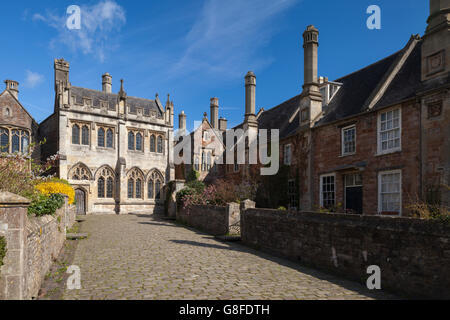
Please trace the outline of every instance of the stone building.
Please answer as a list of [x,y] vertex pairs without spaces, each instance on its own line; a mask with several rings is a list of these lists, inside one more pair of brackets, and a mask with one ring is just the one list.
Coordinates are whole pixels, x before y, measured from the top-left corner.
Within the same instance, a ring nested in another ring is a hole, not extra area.
[[[260,129],[278,129],[280,133],[279,159],[281,165],[289,167],[289,173],[283,184],[288,194],[286,205],[304,210],[324,209],[354,213],[396,215],[410,215],[409,205],[420,200],[450,206],[450,113],[449,98],[450,76],[450,0],[431,0],[427,29],[423,37],[413,34],[403,49],[382,60],[334,81],[318,76],[318,55],[319,31],[313,26],[308,26],[303,35],[304,63],[304,85],[300,94],[277,106],[266,111],[255,112],[255,99],[256,77],[250,72],[246,77],[246,96],[245,121],[235,128],[243,128],[247,134],[246,153],[249,145],[257,139]],[[225,178],[235,180],[258,179],[258,166],[248,164],[229,166],[224,170]]]
[[[0,95],[0,153],[15,153],[28,154],[30,143],[37,143],[38,124],[22,105],[19,100],[19,82],[11,80],[5,80],[6,88]],[[36,148],[32,156],[35,158],[39,159],[39,148]]]
[[74,86],[69,82],[69,63],[63,59],[54,62],[55,78],[55,104],[54,113],[40,124],[39,132],[41,139],[46,138],[47,142],[42,149],[42,158],[58,153],[60,159],[56,174],[61,178],[67,179],[75,188],[78,214],[106,214],[151,213],[163,210],[164,199],[163,186],[174,178],[175,172],[173,164],[173,102],[168,99],[165,108],[161,103],[158,96],[153,100],[127,96],[122,79],[120,90],[117,94],[112,92],[112,76],[107,73],[102,76],[102,90],[98,91]]
[[[189,156],[183,159],[182,163],[176,164],[176,179],[185,180],[191,171],[194,170],[199,173],[199,181],[212,182],[223,177],[223,167],[219,164],[223,160],[219,160],[222,156],[225,149],[224,140],[224,135],[227,129],[227,120],[222,117],[219,119],[219,98],[210,98],[210,120],[208,120],[206,111],[200,124],[196,124],[196,129],[189,133],[187,132],[186,123],[186,116],[183,110],[179,115],[179,129],[176,140],[175,154],[179,154],[181,159],[183,152],[189,152]],[[183,147],[185,142],[189,143],[189,147]]]

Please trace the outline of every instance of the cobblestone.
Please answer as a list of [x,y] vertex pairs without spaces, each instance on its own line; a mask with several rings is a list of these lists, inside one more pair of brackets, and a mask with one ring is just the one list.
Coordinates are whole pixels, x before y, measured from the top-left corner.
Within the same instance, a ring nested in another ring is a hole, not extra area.
[[72,265],[80,266],[82,290],[64,290],[64,300],[103,299],[132,299],[173,300],[198,299],[214,300],[257,299],[290,300],[295,299],[392,299],[396,297],[385,293],[369,291],[360,284],[335,277],[304,267],[289,261],[259,252],[236,243],[222,243],[212,237],[196,231],[149,216],[123,215],[125,216],[89,216],[82,224],[82,232],[89,234],[89,238],[78,243]]

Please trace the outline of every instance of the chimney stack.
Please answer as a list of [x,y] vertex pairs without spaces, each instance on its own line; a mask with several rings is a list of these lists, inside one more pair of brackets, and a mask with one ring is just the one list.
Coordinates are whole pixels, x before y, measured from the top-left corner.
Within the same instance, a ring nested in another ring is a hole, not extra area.
[[112,77],[109,73],[105,73],[102,77],[102,91],[105,93],[112,93]]
[[245,122],[256,123],[255,108],[256,110],[256,78],[255,74],[251,71],[249,71],[245,77],[245,90],[246,94],[245,111]]
[[219,99],[215,97],[210,99],[210,111],[211,125],[214,129],[218,129],[219,125],[218,121],[219,103]]
[[179,128],[181,135],[184,135],[186,131],[186,115],[183,110],[179,115]]
[[303,44],[304,52],[304,89],[305,87],[309,88],[312,85],[317,84],[318,80],[318,39],[319,31],[314,26],[310,25],[303,34],[304,46]]
[[19,82],[12,80],[5,80],[6,88],[16,99],[18,99],[19,91]]
[[219,130],[222,131],[226,131],[227,129],[227,119],[226,119],[222,117],[219,120]]

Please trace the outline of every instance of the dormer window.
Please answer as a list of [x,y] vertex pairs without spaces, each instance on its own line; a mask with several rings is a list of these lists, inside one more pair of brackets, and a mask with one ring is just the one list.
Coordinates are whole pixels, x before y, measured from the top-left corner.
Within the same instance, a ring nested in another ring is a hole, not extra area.
[[341,83],[333,82],[329,82],[325,77],[325,80],[321,80],[320,82],[321,84],[319,89],[322,96],[324,106],[328,105],[334,97],[335,95],[339,90],[342,85]]

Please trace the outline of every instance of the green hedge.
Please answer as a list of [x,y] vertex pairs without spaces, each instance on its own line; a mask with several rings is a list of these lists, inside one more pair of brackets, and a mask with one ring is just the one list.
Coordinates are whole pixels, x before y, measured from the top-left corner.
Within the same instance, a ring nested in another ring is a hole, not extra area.
[[0,237],[0,268],[3,264],[3,260],[6,255],[7,250],[6,248],[7,244],[6,243],[6,239],[4,237]]
[[50,196],[40,195],[38,199],[32,201],[32,202],[28,208],[28,214],[33,214],[37,217],[45,215],[54,215],[58,209],[62,208],[64,204],[64,196],[60,194],[51,194]]

